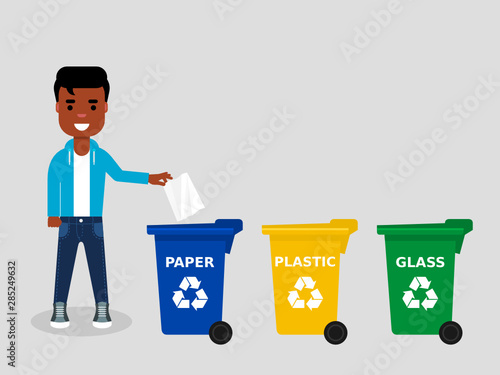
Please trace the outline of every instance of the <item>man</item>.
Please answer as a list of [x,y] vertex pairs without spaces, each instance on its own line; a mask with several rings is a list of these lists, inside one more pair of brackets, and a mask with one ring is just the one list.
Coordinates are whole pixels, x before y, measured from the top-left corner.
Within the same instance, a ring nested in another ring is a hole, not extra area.
[[110,89],[106,72],[101,67],[63,67],[58,71],[54,88],[60,128],[73,139],[67,142],[64,148],[55,155],[50,164],[48,174],[48,227],[59,227],[59,234],[53,311],[51,326],[57,328],[64,328],[69,326],[66,306],[78,245],[81,241],[84,245],[96,306],[93,325],[98,328],[109,328],[112,323],[109,313],[109,307],[104,249],[102,214],[105,180],[107,174],[116,181],[146,184],[165,185],[168,179],[173,179],[169,173],[152,174],[122,170],[109,154],[98,146],[90,137],[96,135],[103,129],[108,108],[107,102]]

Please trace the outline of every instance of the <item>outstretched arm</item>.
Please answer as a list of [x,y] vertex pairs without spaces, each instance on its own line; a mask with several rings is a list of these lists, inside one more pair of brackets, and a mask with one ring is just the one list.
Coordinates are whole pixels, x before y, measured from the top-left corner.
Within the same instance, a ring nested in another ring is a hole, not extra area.
[[119,166],[114,160],[108,153],[104,152],[105,161],[107,165],[106,168],[107,173],[116,181],[123,182],[140,183],[145,184],[149,183],[155,185],[159,185],[164,186],[170,178],[172,180],[172,176],[167,172],[165,172],[158,174],[151,174],[140,172],[126,171],[122,170]]

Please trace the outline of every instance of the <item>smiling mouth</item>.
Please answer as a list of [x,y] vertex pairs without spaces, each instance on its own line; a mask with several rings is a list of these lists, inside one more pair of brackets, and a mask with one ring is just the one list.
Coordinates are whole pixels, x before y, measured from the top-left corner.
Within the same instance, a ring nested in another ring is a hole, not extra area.
[[76,129],[80,131],[84,131],[89,127],[89,123],[76,123],[74,124]]

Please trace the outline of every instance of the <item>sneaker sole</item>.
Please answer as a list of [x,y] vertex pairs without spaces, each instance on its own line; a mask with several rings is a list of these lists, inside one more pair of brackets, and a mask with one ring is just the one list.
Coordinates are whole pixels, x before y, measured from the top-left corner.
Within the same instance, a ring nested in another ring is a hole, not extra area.
[[104,329],[108,328],[112,326],[112,322],[93,322],[93,326],[96,328],[100,329]]
[[51,321],[50,323],[51,327],[58,329],[63,329],[69,327],[70,323],[69,321],[67,322],[53,322]]

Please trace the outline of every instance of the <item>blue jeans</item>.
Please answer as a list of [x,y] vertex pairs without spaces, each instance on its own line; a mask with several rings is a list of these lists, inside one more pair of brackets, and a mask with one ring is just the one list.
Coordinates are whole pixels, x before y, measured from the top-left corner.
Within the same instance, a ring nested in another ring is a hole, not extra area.
[[59,302],[67,303],[68,295],[76,257],[77,249],[80,242],[83,242],[85,250],[94,296],[96,303],[100,302],[104,302],[108,303],[108,298],[104,246],[102,217],[61,217],[62,223],[59,228],[58,250],[55,283],[54,303]]

